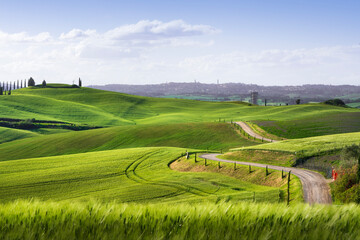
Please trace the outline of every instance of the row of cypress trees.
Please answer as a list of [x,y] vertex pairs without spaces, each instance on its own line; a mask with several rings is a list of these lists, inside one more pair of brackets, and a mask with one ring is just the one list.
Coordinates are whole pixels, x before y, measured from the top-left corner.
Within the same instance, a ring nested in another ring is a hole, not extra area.
[[[11,95],[11,91],[17,89],[24,88],[32,86],[35,86],[35,80],[31,77],[27,80],[19,80],[12,82],[0,82],[0,95]],[[81,87],[82,85],[82,81],[79,77],[79,81],[78,86]],[[44,79],[41,86],[46,87],[46,82]]]
[[33,78],[31,77],[27,80],[19,80],[12,82],[0,82],[0,95],[11,95],[11,91],[16,89],[25,88],[28,86],[35,86],[35,82]]

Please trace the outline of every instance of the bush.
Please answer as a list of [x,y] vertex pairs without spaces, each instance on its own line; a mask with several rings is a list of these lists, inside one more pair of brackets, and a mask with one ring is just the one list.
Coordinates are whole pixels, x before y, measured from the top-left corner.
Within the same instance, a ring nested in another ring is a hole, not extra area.
[[340,155],[340,166],[343,168],[352,168],[357,162],[360,155],[360,146],[353,144],[353,145],[345,147],[341,152]]
[[326,101],[323,103],[330,105],[345,107],[347,105],[340,99],[331,99]]
[[353,202],[360,203],[360,185],[358,179],[357,173],[358,169],[358,165],[355,165],[351,168],[342,168],[338,170],[339,174],[338,178],[334,183],[333,194],[336,199],[344,203],[348,203]]

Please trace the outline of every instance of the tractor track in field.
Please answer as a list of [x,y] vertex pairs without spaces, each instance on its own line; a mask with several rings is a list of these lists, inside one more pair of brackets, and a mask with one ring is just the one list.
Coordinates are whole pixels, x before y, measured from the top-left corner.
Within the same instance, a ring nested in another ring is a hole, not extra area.
[[304,199],[305,202],[311,204],[331,204],[332,202],[330,193],[330,189],[324,177],[319,173],[308,170],[301,169],[292,167],[285,167],[269,165],[256,163],[227,160],[217,158],[220,154],[203,154],[199,157],[206,159],[223,162],[240,164],[241,165],[249,165],[257,167],[266,168],[266,165],[270,169],[279,170],[283,170],[287,172],[291,171],[291,173],[298,177],[302,184]]
[[129,179],[138,183],[142,184],[146,184],[155,185],[173,188],[176,190],[172,193],[167,194],[153,197],[154,199],[159,198],[167,197],[171,196],[174,197],[185,193],[189,193],[193,194],[197,196],[207,196],[215,194],[219,189],[220,188],[217,189],[213,192],[207,192],[195,187],[187,185],[188,184],[181,184],[173,182],[165,182],[167,183],[161,182],[151,181],[144,178],[137,173],[137,171],[140,165],[149,157],[156,154],[156,152],[152,152],[152,153],[147,154],[129,164],[126,168],[124,172],[124,175]]

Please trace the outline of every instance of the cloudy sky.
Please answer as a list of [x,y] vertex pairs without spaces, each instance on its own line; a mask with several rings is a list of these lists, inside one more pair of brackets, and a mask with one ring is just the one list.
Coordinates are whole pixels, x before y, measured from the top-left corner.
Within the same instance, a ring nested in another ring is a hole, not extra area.
[[60,82],[71,83],[79,77],[83,79],[84,85],[117,83],[130,84],[141,84],[171,82],[190,82],[196,80],[204,83],[229,82],[253,83],[263,85],[338,84],[360,84],[360,1],[356,0],[239,0],[235,1],[163,0],[104,1],[98,0],[74,1],[38,1],[0,0],[0,81],[10,81],[32,77],[37,81]]

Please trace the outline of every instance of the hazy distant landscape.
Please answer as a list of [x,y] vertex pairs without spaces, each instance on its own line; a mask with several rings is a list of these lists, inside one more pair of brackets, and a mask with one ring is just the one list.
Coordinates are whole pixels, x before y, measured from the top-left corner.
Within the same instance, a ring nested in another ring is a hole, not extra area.
[[360,86],[348,85],[340,85],[336,86],[330,85],[312,85],[310,84],[298,86],[263,86],[252,84],[234,83],[212,84],[196,82],[190,83],[177,83],[171,82],[169,83],[158,84],[138,85],[112,84],[106,85],[90,85],[89,87],[103,90],[114,91],[142,96],[174,98],[199,100],[210,101],[250,101],[250,93],[254,91],[259,93],[259,98],[258,105],[264,105],[265,98],[269,104],[279,105],[280,104],[295,104],[296,99],[301,99],[302,103],[317,102],[323,102],[330,99],[337,98],[342,100],[351,107],[360,107]]

